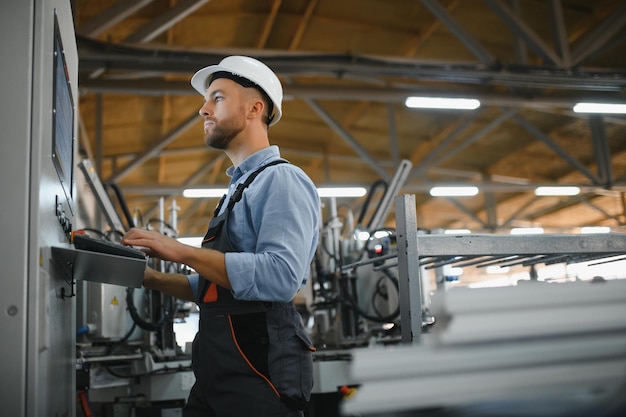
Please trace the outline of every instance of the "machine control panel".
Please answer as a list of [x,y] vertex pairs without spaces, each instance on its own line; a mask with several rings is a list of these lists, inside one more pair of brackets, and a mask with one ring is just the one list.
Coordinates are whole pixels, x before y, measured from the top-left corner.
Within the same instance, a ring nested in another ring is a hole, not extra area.
[[70,219],[63,208],[63,205],[58,195],[55,195],[55,215],[58,220],[61,227],[65,234],[68,241],[70,240],[72,231],[72,224]]

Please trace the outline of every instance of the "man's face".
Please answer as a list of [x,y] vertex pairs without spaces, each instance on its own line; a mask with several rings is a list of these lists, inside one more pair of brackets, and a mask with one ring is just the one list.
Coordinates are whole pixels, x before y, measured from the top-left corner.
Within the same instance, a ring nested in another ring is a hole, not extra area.
[[204,120],[204,140],[205,144],[216,149],[222,150],[227,149],[231,141],[240,133],[245,129],[245,112],[244,101],[240,89],[244,89],[230,79],[220,78],[213,81],[205,93],[205,101],[199,112]]

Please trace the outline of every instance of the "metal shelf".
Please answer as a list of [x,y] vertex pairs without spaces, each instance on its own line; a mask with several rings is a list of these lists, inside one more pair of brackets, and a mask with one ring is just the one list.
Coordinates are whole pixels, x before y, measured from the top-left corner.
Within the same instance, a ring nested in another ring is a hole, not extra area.
[[421,268],[430,269],[445,265],[485,267],[494,264],[501,266],[570,263],[589,261],[605,262],[626,259],[626,234],[606,234],[572,235],[558,234],[524,235],[471,234],[465,235],[425,235],[417,233],[417,227],[414,195],[400,195],[395,200],[398,259],[398,270],[401,290],[400,307],[402,322],[402,343],[413,343],[418,341],[421,330]]
[[145,269],[147,263],[147,259],[140,259],[128,257],[87,251],[70,248],[58,247],[51,247],[51,257],[53,264],[59,268],[70,281],[79,280],[90,281],[122,286],[133,288],[141,288]]
[[626,234],[583,235],[422,235],[416,231],[414,195],[396,197],[397,255],[384,257],[387,268],[397,256],[400,291],[402,340],[403,345],[386,348],[355,350],[350,374],[360,385],[356,395],[345,401],[342,408],[344,413],[377,417],[389,415],[427,415],[434,410],[437,417],[472,417],[477,415],[495,417],[622,415],[626,412],[626,355],[626,279],[550,284],[534,282],[523,285],[481,289],[459,288],[434,293],[431,308],[439,322],[428,335],[421,335],[421,276],[423,270],[448,265],[485,267],[494,264],[535,264],[575,263],[592,260],[599,263],[626,258]]

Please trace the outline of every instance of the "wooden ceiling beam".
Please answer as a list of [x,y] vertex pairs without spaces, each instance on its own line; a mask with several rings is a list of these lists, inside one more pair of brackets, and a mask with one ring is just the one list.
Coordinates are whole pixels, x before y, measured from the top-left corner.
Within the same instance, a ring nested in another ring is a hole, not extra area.
[[149,23],[145,25],[124,39],[122,43],[140,43],[149,42],[194,12],[202,6],[211,0],[182,0],[172,8],[165,13],[155,18],[151,19]]
[[288,50],[292,51],[297,49],[309,23],[316,6],[317,6],[318,0],[309,0],[307,7],[294,36],[291,41]]
[[269,14],[266,19],[260,36],[256,46],[259,49],[264,49],[267,43],[267,41],[274,25],[275,20],[278,14],[282,1],[283,0],[274,0]]
[[76,30],[77,35],[91,37],[96,37],[125,19],[140,9],[151,3],[154,0],[120,0],[103,11],[90,21],[82,23]]

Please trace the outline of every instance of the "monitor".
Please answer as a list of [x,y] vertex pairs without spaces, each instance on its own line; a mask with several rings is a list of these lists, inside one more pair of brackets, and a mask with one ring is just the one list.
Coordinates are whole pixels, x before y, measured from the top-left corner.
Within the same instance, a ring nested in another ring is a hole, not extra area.
[[53,83],[52,142],[52,160],[56,170],[70,208],[73,208],[73,172],[75,139],[74,134],[74,123],[75,111],[72,93],[72,88],[57,19],[55,15],[54,48]]

